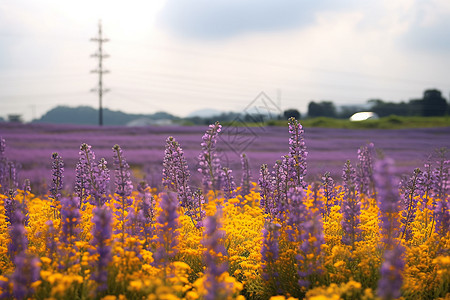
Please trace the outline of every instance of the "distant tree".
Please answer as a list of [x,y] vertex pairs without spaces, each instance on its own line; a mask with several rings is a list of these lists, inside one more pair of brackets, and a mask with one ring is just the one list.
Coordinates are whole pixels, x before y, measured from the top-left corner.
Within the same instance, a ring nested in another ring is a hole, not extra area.
[[442,95],[440,91],[435,89],[429,89],[424,92],[423,98],[422,115],[425,116],[441,116],[445,115],[447,110],[448,106],[446,99],[442,97]]
[[317,117],[321,116],[330,117],[336,117],[336,107],[335,107],[333,102],[329,101],[322,101],[318,103],[311,101],[308,106],[308,116],[311,117]]
[[292,117],[293,117],[298,120],[301,118],[301,115],[299,111],[295,109],[288,109],[283,112],[283,115],[286,120]]
[[408,104],[404,102],[397,103],[391,102],[385,102],[379,99],[372,99],[368,101],[373,106],[369,109],[376,113],[379,117],[383,117],[391,115],[405,116],[409,115],[409,104]]
[[347,119],[351,117],[354,114],[358,112],[364,111],[366,109],[362,106],[354,105],[347,105],[343,106],[340,106],[338,111],[337,113],[337,117],[340,118]]
[[8,115],[8,122],[15,123],[21,123],[23,122],[22,117],[21,115],[15,114],[10,114],[12,115]]

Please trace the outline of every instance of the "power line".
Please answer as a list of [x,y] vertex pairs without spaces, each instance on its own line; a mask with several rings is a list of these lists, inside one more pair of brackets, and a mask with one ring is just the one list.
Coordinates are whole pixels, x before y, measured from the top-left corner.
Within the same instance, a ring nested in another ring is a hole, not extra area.
[[102,78],[104,73],[109,73],[109,71],[103,69],[103,65],[102,63],[103,59],[109,57],[109,55],[103,53],[102,44],[110,40],[102,38],[102,25],[100,19],[98,26],[98,36],[94,38],[91,38],[91,41],[98,42],[98,52],[90,56],[98,58],[98,68],[90,72],[99,74],[98,81],[98,87],[91,90],[94,92],[98,92],[99,102],[99,126],[103,125],[102,99],[103,93],[107,93],[108,89],[103,89],[103,80]]

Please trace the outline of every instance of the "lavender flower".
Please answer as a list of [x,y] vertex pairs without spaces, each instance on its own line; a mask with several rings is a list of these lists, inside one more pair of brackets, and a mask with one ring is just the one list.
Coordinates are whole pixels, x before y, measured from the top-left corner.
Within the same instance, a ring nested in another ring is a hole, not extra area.
[[416,168],[413,173],[411,177],[403,179],[400,184],[400,191],[402,198],[404,206],[402,213],[404,219],[401,221],[403,222],[401,239],[405,237],[406,241],[410,238],[411,232],[410,228],[407,226],[412,223],[415,217],[415,213],[417,205],[417,200],[419,195],[424,193],[420,192],[421,185],[419,184],[422,177],[422,173],[419,168]]
[[221,131],[221,126],[218,121],[214,124],[211,124],[206,132],[202,138],[201,146],[202,150],[198,157],[199,162],[199,166],[198,170],[203,176],[202,182],[205,190],[213,189],[211,190],[220,190],[222,186],[223,182],[222,174],[222,169],[219,157],[216,151],[216,146],[218,135]]
[[384,260],[381,266],[381,270],[380,271],[381,277],[378,283],[377,294],[382,299],[398,299],[401,295],[401,289],[403,282],[402,274],[405,265],[403,255],[405,248],[401,244],[397,244],[394,248],[386,250],[384,254]]
[[115,233],[121,233],[121,241],[123,245],[125,241],[125,235],[127,223],[125,219],[126,217],[126,213],[129,209],[132,204],[133,199],[130,198],[133,188],[131,180],[130,168],[123,155],[122,149],[117,144],[113,147],[114,155],[115,179],[115,192],[120,198],[116,205],[116,210],[115,212],[121,222],[121,228],[116,228]]
[[380,214],[381,227],[383,239],[386,247],[390,247],[393,241],[398,235],[397,231],[399,227],[398,217],[397,215],[400,210],[400,201],[397,186],[398,188],[398,180],[394,177],[393,164],[393,160],[386,158],[376,163],[375,176],[375,180],[377,191],[377,197]]
[[108,277],[108,273],[107,268],[112,259],[111,251],[111,247],[108,243],[112,236],[112,213],[108,207],[96,207],[93,211],[94,217],[93,215],[92,221],[94,225],[92,231],[93,238],[90,243],[95,250],[90,250],[91,254],[98,253],[98,258],[95,269],[91,275],[91,277],[98,285],[97,292],[101,292],[108,289],[107,281]]
[[120,146],[116,144],[113,148],[114,154],[113,159],[115,170],[115,192],[120,196],[125,198],[130,196],[133,190],[133,186],[131,178],[130,168],[123,154],[123,152]]
[[327,172],[323,175],[322,179],[323,191],[325,199],[325,216],[328,217],[332,206],[335,205],[336,194],[334,181],[329,172]]
[[400,204],[396,181],[393,175],[393,160],[386,158],[376,163],[374,175],[377,191],[378,200],[380,212],[381,225],[383,240],[385,246],[384,255],[384,260],[381,267],[381,277],[378,283],[377,295],[383,299],[389,299],[398,298],[401,294],[400,289],[402,285],[402,277],[401,273],[404,266],[403,254],[405,249],[400,243],[396,242],[395,238],[399,234],[394,230],[399,227],[398,220],[398,213],[400,209]]
[[360,222],[361,206],[361,202],[357,200],[355,188],[354,186],[350,186],[350,188],[345,192],[343,201],[342,206],[342,223],[341,221],[343,231],[342,238],[342,243],[347,245],[351,245],[354,250],[355,247],[355,242],[360,240],[360,235],[361,231],[359,227]]
[[277,293],[281,293],[280,283],[278,279],[279,275],[277,265],[277,261],[279,257],[279,238],[280,234],[279,230],[282,226],[278,224],[266,222],[262,231],[263,237],[263,241],[261,249],[262,261],[262,268],[263,272],[262,277],[271,287]]
[[160,204],[161,212],[157,219],[158,226],[156,230],[157,241],[158,247],[154,254],[154,264],[165,269],[169,262],[169,261],[173,259],[177,253],[178,237],[179,234],[177,228],[179,227],[177,210],[178,206],[178,201],[173,197],[166,194],[162,194]]
[[94,198],[96,198],[98,202],[97,203],[98,206],[102,206],[106,201],[107,199],[108,191],[110,180],[110,176],[109,171],[107,167],[107,161],[103,158],[101,158],[98,164],[98,172],[96,175],[96,185],[98,189],[97,189],[95,194],[96,194]]
[[289,157],[287,162],[289,166],[290,173],[289,174],[289,178],[291,186],[296,187],[301,187],[305,188],[306,184],[304,178],[306,175],[306,160],[307,154],[305,142],[303,136],[304,130],[303,132],[302,125],[293,117],[288,120],[290,137],[289,142],[290,148]]
[[442,237],[446,236],[450,227],[450,202],[445,200],[438,200],[436,204],[434,212],[435,220],[435,232]]
[[52,197],[55,201],[59,201],[63,184],[63,180],[64,164],[61,156],[56,152],[55,151],[52,155],[52,184],[50,190],[51,195]]
[[183,150],[177,141],[173,137],[169,137],[166,141],[165,154],[163,162],[163,185],[170,190],[178,193],[178,198],[180,202],[181,207],[186,207],[190,197],[191,197],[191,194],[189,186],[190,174]]
[[249,166],[247,155],[244,152],[241,156],[242,174],[241,187],[240,191],[240,195],[244,196],[250,193],[250,189],[251,173]]
[[87,175],[89,171],[89,169],[86,164],[83,158],[80,158],[76,166],[76,180],[74,188],[75,192],[77,196],[80,200],[79,206],[81,209],[82,203],[84,203],[85,202],[88,195],[89,188],[89,184]]
[[25,216],[20,208],[20,203],[16,203],[15,208],[12,213],[10,221],[9,233],[10,237],[10,242],[8,245],[8,253],[11,261],[15,262],[15,257],[19,255],[24,252],[27,248],[28,244],[28,240],[26,236],[26,232],[24,226]]
[[222,170],[222,176],[224,179],[223,181],[224,185],[223,187],[225,198],[226,199],[234,198],[236,195],[235,191],[236,187],[234,180],[234,178],[232,174],[232,170],[224,167]]
[[272,175],[273,180],[272,184],[273,188],[273,208],[271,208],[271,212],[272,216],[282,219],[287,207],[288,198],[288,194],[289,184],[288,186],[289,176],[288,161],[289,157],[287,155],[283,157],[283,160],[277,160],[273,168]]
[[374,194],[374,182],[373,173],[374,155],[375,149],[373,143],[370,143],[361,147],[358,151],[358,158],[359,162],[357,166],[357,183],[356,187],[358,192],[365,195]]
[[192,193],[191,199],[187,208],[186,215],[188,215],[191,219],[193,223],[196,228],[200,228],[203,227],[203,221],[206,215],[206,213],[204,209],[205,200],[200,188]]
[[140,201],[138,203],[138,213],[137,220],[138,218],[137,224],[141,229],[141,234],[145,240],[144,248],[148,246],[153,235],[153,231],[155,223],[154,216],[155,214],[154,209],[154,205],[155,201],[153,197],[150,193],[150,188],[146,182],[141,182],[138,186],[139,197]]
[[424,170],[418,181],[420,187],[418,189],[425,203],[428,202],[428,198],[432,189],[433,183],[433,174],[432,169],[431,158],[430,156],[426,162],[425,162],[424,166]]
[[286,208],[286,214],[285,221],[287,227],[286,232],[288,235],[288,241],[295,242],[300,240],[300,235],[302,231],[302,227],[306,219],[307,208],[304,202],[304,199],[306,195],[304,190],[299,187],[289,189],[288,198],[288,205]]
[[442,148],[437,151],[437,155],[439,159],[436,163],[437,163],[437,167],[433,171],[433,185],[435,193],[435,198],[444,200],[448,196],[450,187],[449,182],[449,174],[450,160],[446,160],[446,155],[448,151],[447,148]]
[[270,208],[273,207],[272,198],[272,193],[273,189],[272,184],[272,179],[270,174],[268,168],[267,164],[262,164],[260,170],[260,177],[258,181],[261,190],[260,191],[260,205],[263,209],[264,207],[264,211],[265,215],[270,213]]
[[0,137],[0,191],[6,192],[6,183],[7,163],[7,159],[5,155],[6,143],[4,138]]
[[78,238],[80,230],[79,231],[78,225],[80,221],[81,216],[78,205],[79,202],[77,198],[61,198],[61,216],[62,230],[61,241],[69,245],[73,245]]
[[299,278],[299,285],[302,287],[308,287],[311,285],[310,276],[316,276],[322,274],[323,271],[321,265],[321,248],[325,243],[323,231],[323,226],[321,216],[317,211],[308,211],[308,212],[302,225],[302,233],[300,237],[302,242],[300,246],[299,253],[296,257],[299,268],[298,272]]
[[31,286],[35,282],[40,279],[40,266],[39,259],[31,255],[22,252],[15,257],[14,262],[15,266],[15,270],[10,279],[13,285],[12,292],[14,299],[25,299],[29,297],[33,294],[34,290]]
[[17,190],[18,184],[17,173],[18,169],[20,166],[21,165],[17,163],[12,161],[8,161],[7,164],[8,182],[7,186],[9,187],[9,190]]
[[227,287],[225,282],[219,282],[218,277],[228,269],[227,263],[221,261],[220,257],[216,257],[219,255],[223,257],[226,256],[226,251],[224,246],[219,241],[224,238],[225,232],[221,229],[220,218],[221,213],[220,210],[214,216],[210,216],[205,219],[205,229],[202,243],[206,249],[204,253],[206,268],[206,275],[205,288],[207,292],[205,298],[206,300],[227,299]]
[[79,169],[77,166],[77,176],[79,170],[81,178],[77,178],[78,191],[85,189],[87,194],[91,195],[91,204],[93,205],[102,206],[106,201],[106,196],[109,184],[110,178],[106,160],[102,158],[97,165],[95,162],[95,155],[91,148],[91,146],[83,143],[80,148],[80,164]]
[[51,259],[53,261],[58,250],[58,244],[56,240],[56,239],[58,235],[57,231],[54,226],[53,221],[54,220],[49,220],[45,223],[48,227],[47,233],[45,237],[46,243],[47,253],[47,257]]

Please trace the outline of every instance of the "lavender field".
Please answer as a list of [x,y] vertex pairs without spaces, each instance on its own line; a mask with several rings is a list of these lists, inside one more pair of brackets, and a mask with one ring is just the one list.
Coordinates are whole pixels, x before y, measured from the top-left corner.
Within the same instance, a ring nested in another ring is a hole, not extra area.
[[[110,163],[113,155],[112,146],[117,144],[121,146],[132,168],[134,179],[139,181],[145,178],[151,186],[158,187],[161,183],[162,163],[165,141],[170,136],[174,136],[183,148],[195,183],[201,177],[196,171],[198,163],[196,159],[200,150],[201,137],[208,126],[181,127],[176,126],[136,128],[124,127],[97,127],[62,125],[29,125],[0,123],[0,136],[6,140],[7,147],[5,153],[8,158],[22,165],[18,178],[31,180],[34,188],[45,188],[51,177],[51,154],[56,151],[63,157],[66,166],[65,181],[68,189],[74,181],[74,172],[81,143],[91,144],[98,158],[104,157]],[[450,148],[450,128],[437,128],[390,130],[360,130],[313,128],[305,128],[305,137],[308,153],[307,162],[308,166],[307,177],[309,181],[318,179],[327,171],[339,179],[346,160],[356,161],[358,148],[369,142],[373,143],[378,151],[395,160],[398,175],[411,172],[415,168],[422,165],[435,149],[444,147]],[[265,163],[271,166],[287,152],[289,133],[285,127],[241,127],[237,128],[224,126],[217,145],[223,164],[234,170],[234,174],[239,178],[241,166],[239,154],[245,152],[248,156],[253,177],[257,178],[261,164]]]

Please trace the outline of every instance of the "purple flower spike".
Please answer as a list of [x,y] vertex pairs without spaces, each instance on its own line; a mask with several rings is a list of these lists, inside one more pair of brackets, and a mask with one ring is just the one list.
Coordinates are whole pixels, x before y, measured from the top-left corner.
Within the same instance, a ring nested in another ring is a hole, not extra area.
[[285,155],[282,160],[277,160],[273,168],[272,175],[273,180],[272,185],[274,189],[273,192],[273,206],[271,209],[271,215],[278,218],[282,219],[287,207],[288,198],[288,194],[289,184],[288,186],[289,178],[289,168],[288,164],[289,156]]
[[323,191],[325,198],[325,216],[329,217],[330,210],[332,206],[336,204],[336,196],[335,185],[334,181],[329,172],[326,172],[322,178]]
[[15,266],[15,270],[10,279],[13,285],[12,294],[14,297],[14,299],[25,299],[32,295],[34,290],[31,286],[32,283],[40,279],[40,270],[39,259],[23,252],[16,256],[14,260]]
[[0,191],[6,192],[6,183],[7,165],[7,159],[5,155],[6,143],[4,138],[0,137],[0,182],[1,188],[0,186]]
[[232,174],[232,170],[231,170],[227,168],[223,168],[222,173],[222,177],[224,178],[223,182],[224,182],[223,190],[224,190],[225,199],[227,199],[234,198],[236,195],[235,191],[236,187],[233,175]]
[[397,215],[400,210],[400,200],[398,192],[398,180],[394,177],[393,160],[386,158],[376,163],[375,178],[378,204],[380,212],[381,225],[383,240],[388,246],[393,242],[394,238],[398,236],[398,232],[399,224]]
[[298,269],[299,281],[299,285],[303,287],[308,287],[311,285],[310,276],[316,276],[322,274],[323,270],[321,267],[321,248],[325,241],[323,231],[323,226],[321,216],[318,212],[313,212],[309,211],[302,225],[303,232],[300,237],[301,241],[300,249],[299,253],[296,257],[298,261],[299,271]]
[[281,293],[280,283],[278,279],[279,274],[277,267],[277,261],[279,257],[279,238],[280,234],[279,230],[282,226],[280,224],[270,223],[266,223],[262,231],[263,237],[263,242],[261,250],[262,260],[262,268],[263,272],[262,276],[264,280],[268,282],[277,293]]
[[351,245],[354,250],[355,242],[360,240],[360,235],[361,231],[358,227],[360,223],[361,204],[356,195],[355,178],[355,171],[349,161],[347,161],[344,167],[343,174],[344,195],[341,209],[343,214],[342,224],[343,232],[342,239],[342,243],[347,245]]
[[61,156],[56,152],[55,151],[52,155],[52,184],[50,190],[51,195],[54,200],[58,202],[61,196],[61,192],[63,185],[63,180],[64,164]]
[[247,156],[244,152],[241,156],[242,174],[241,187],[240,191],[240,195],[244,196],[250,193],[250,184],[252,177]]
[[226,283],[224,282],[219,282],[218,277],[228,269],[226,262],[222,262],[220,258],[215,255],[219,254],[222,256],[226,256],[226,251],[224,246],[219,241],[224,238],[225,232],[219,228],[221,228],[220,217],[221,213],[220,210],[214,216],[210,216],[205,219],[205,224],[204,237],[202,242],[206,249],[204,254],[206,267],[206,275],[205,288],[207,292],[205,298],[206,300],[222,299],[226,299],[227,294]]
[[112,236],[112,215],[111,210],[107,207],[96,207],[93,211],[94,217],[93,215],[92,221],[94,225],[92,231],[93,238],[90,243],[94,248],[96,250],[90,250],[91,254],[98,253],[98,259],[94,271],[90,277],[98,284],[97,292],[101,292],[107,290],[108,286],[107,283],[108,275],[107,268],[112,259],[111,248],[109,241]]
[[78,238],[80,230],[77,226],[80,222],[81,215],[78,206],[79,200],[76,198],[62,198],[61,201],[61,214],[62,232],[61,241],[67,244],[73,245]]
[[[9,233],[11,241],[8,245],[8,251],[11,261],[15,262],[15,257],[22,253],[27,249],[28,245],[28,241],[26,236],[26,232],[24,226],[25,217],[21,209],[16,206],[16,208],[13,212],[11,219],[11,223],[9,229]],[[19,203],[15,204],[19,206]]]
[[445,200],[439,200],[436,204],[434,212],[435,220],[435,232],[442,237],[446,236],[450,227],[450,202]]
[[414,170],[412,177],[405,178],[401,181],[399,190],[401,194],[404,208],[402,212],[404,219],[402,219],[402,231],[401,238],[409,239],[411,235],[411,230],[408,226],[414,221],[417,204],[418,196],[424,193],[420,190],[421,188],[420,181],[422,177],[422,173],[419,168]]
[[116,144],[113,148],[114,154],[113,159],[115,170],[115,193],[122,197],[129,197],[133,190],[133,186],[131,178],[130,168],[123,154],[123,152],[120,146]]
[[165,152],[163,163],[163,186],[170,190],[178,193],[178,198],[180,202],[181,207],[186,207],[190,199],[191,195],[189,186],[190,174],[187,162],[184,156],[183,150],[177,141],[173,137],[169,137],[166,141]]
[[290,137],[289,142],[290,153],[289,151],[288,165],[290,171],[289,175],[289,179],[293,187],[299,187],[306,188],[306,183],[304,179],[306,175],[307,167],[306,160],[307,154],[305,142],[303,136],[304,132],[302,126],[296,119],[292,117],[288,121]]
[[161,212],[157,219],[157,227],[156,231],[158,248],[156,250],[154,254],[154,265],[165,268],[168,264],[174,258],[177,253],[178,237],[179,234],[177,230],[179,226],[177,208],[178,210],[178,202],[176,198],[171,195],[161,194],[161,203],[160,201]]
[[399,235],[395,230],[399,228],[398,215],[400,208],[400,201],[397,187],[398,185],[396,179],[393,175],[393,161],[387,158],[376,162],[374,176],[376,185],[378,200],[378,204],[380,211],[381,226],[383,241],[385,245],[384,254],[384,260],[381,266],[381,276],[378,284],[377,295],[383,299],[389,299],[398,298],[401,292],[400,289],[402,285],[402,277],[401,273],[404,266],[403,254],[405,249],[395,238]]
[[397,245],[393,248],[385,251],[384,256],[384,260],[381,267],[380,274],[381,272],[381,277],[378,283],[377,295],[383,299],[398,299],[401,295],[401,289],[403,282],[402,273],[405,265],[404,261],[403,254],[405,250],[402,245]]
[[258,181],[261,190],[260,191],[260,198],[261,196],[260,205],[263,209],[264,207],[264,211],[265,215],[270,213],[270,208],[273,207],[272,200],[272,189],[273,191],[272,184],[272,179],[270,174],[268,168],[267,164],[262,164],[260,170],[260,177]]
[[[102,206],[106,201],[106,197],[108,190],[110,178],[106,160],[102,158],[97,165],[95,162],[95,155],[91,148],[91,146],[84,143],[80,148],[80,156],[79,166],[77,166],[77,193],[80,193],[80,189],[86,188],[87,194],[91,195],[91,205]],[[82,178],[78,178],[78,173],[79,171]]]
[[357,173],[357,191],[361,194],[370,196],[370,195],[374,194],[374,184],[373,169],[375,153],[374,143],[370,143],[366,145],[361,147],[358,151],[358,158],[359,162],[357,168],[358,172]]
[[222,173],[222,169],[220,159],[216,150],[217,139],[222,127],[217,121],[215,124],[211,124],[206,132],[202,138],[201,146],[202,150],[198,157],[199,162],[199,166],[198,170],[203,176],[202,182],[205,190],[221,190],[223,182]]
[[148,246],[153,235],[155,220],[154,216],[155,214],[154,209],[155,201],[153,197],[150,192],[150,189],[147,183],[142,182],[138,185],[138,189],[140,201],[138,203],[138,225],[141,229],[141,234],[145,240],[144,248]]

